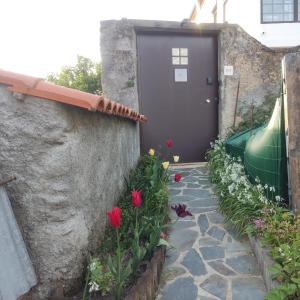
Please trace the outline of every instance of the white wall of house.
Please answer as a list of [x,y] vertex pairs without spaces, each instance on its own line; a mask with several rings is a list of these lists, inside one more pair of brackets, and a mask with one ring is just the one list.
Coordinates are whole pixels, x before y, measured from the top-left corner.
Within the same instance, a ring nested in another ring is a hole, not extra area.
[[[227,0],[225,7],[225,20],[226,22],[240,25],[243,29],[262,43],[270,47],[291,47],[300,45],[300,21],[295,23],[275,23],[261,24],[261,0]],[[214,7],[217,7],[217,17],[216,19],[217,23],[224,23],[224,0],[205,0],[200,8],[198,1],[196,7],[196,16],[194,21],[198,23],[210,23],[214,22],[214,18],[213,13]],[[299,9],[300,11],[300,4]]]

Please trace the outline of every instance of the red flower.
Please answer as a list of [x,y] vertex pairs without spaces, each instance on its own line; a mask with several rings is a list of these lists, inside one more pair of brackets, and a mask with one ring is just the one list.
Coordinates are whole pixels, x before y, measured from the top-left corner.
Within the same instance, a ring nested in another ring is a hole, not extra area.
[[169,149],[170,148],[173,146],[173,140],[169,138],[169,139],[166,140],[166,145]]
[[109,218],[110,225],[117,229],[118,228],[120,227],[122,211],[121,208],[117,207],[113,207],[111,211],[106,213]]
[[182,175],[180,173],[176,173],[174,177],[175,182],[179,182],[182,178]]
[[188,216],[192,216],[192,214],[187,210],[186,209],[186,205],[184,204],[177,204],[179,205],[171,206],[171,207],[176,213],[178,217],[184,218],[184,217]]
[[132,200],[132,206],[134,207],[138,207],[138,209],[141,205],[142,200],[141,195],[141,191],[133,191],[131,192]]

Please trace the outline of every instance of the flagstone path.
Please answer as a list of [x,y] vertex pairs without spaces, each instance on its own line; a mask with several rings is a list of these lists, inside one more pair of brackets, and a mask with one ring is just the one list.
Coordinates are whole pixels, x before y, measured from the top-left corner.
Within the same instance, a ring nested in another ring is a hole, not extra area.
[[[256,259],[251,250],[248,240],[237,236],[224,222],[223,216],[217,212],[218,203],[209,181],[207,168],[204,164],[193,168],[183,167],[170,170],[173,180],[175,172],[180,172],[184,178],[178,183],[170,182],[169,186],[170,196],[170,204],[185,203],[194,216],[181,219],[174,225],[170,235],[170,242],[175,248],[168,249],[165,263],[161,279],[161,284],[157,300],[193,300],[197,299],[204,300],[263,300],[266,291],[264,283],[257,266]],[[177,217],[173,212],[172,217],[175,221]]]

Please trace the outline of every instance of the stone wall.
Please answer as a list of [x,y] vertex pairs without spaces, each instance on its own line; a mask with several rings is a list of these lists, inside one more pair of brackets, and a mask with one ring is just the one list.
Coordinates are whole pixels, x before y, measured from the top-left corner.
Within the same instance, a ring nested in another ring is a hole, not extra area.
[[[0,85],[0,105],[1,109],[0,128],[0,174],[3,179],[16,174],[17,180],[6,187],[17,219],[39,280],[39,284],[28,299],[35,299],[33,295],[37,295],[37,299],[47,299],[54,288],[63,285],[66,292],[80,288],[87,255],[95,250],[106,223],[106,213],[117,200],[123,189],[124,178],[135,165],[139,156],[139,141],[138,124],[126,119],[110,116],[97,112],[92,112],[56,102],[27,96],[23,101],[14,98],[5,85]],[[106,96],[113,97],[113,93],[106,91]]]
[[132,23],[124,19],[119,22],[109,21],[105,22],[101,22],[101,39],[100,43],[102,60],[101,64],[103,76],[101,77],[103,89],[105,95],[109,94],[111,98],[125,105],[130,105],[133,109],[138,110],[137,72],[136,36]]
[[[233,125],[238,82],[240,79],[240,89],[238,107],[237,122],[248,116],[252,103],[256,106],[262,105],[266,98],[277,97],[280,91],[281,69],[281,59],[288,50],[281,49],[277,50],[270,49],[264,46],[245,32],[238,25],[224,24],[199,24],[162,21],[129,20],[123,19],[119,21],[111,20],[101,22],[101,47],[103,71],[110,74],[103,79],[104,84],[114,89],[114,97],[125,99],[125,104],[127,99],[138,99],[137,80],[137,64],[136,35],[139,30],[157,32],[161,31],[168,32],[209,34],[218,35],[219,53],[219,129],[221,135],[225,135],[228,128]],[[233,66],[234,72],[233,76],[224,76],[224,66]]]
[[[239,95],[237,105],[237,114],[236,119],[237,123],[245,118],[251,119],[251,106],[260,107],[266,103],[270,97],[278,97],[280,93],[281,79],[281,61],[287,50],[276,50],[268,48],[260,43],[237,26],[226,26],[220,31],[219,38],[219,78],[221,83],[219,91],[220,95],[220,120],[219,122],[221,135],[225,135],[227,129],[233,125],[238,83],[240,81]],[[223,71],[225,66],[233,66],[234,72],[233,76],[225,76]]]

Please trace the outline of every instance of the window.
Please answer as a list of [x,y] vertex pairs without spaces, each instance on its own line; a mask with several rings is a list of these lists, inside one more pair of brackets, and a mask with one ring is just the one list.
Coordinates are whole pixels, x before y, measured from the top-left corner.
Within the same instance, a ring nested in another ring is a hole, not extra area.
[[172,64],[175,65],[188,65],[188,48],[172,48]]
[[287,22],[298,22],[300,19],[300,10],[299,12],[300,4],[300,0],[261,0],[262,10],[262,23],[266,23]]

